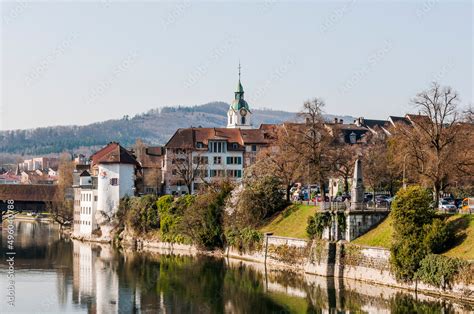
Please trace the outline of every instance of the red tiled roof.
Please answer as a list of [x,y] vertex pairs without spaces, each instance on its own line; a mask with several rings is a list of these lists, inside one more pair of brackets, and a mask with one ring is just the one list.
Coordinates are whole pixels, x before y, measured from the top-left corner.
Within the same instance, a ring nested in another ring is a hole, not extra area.
[[112,142],[91,156],[92,165],[109,163],[115,163],[130,164],[139,165],[135,157],[127,150],[115,142]]
[[196,143],[200,142],[207,146],[209,141],[216,140],[222,140],[231,143],[237,143],[242,146],[248,144],[264,144],[269,143],[269,140],[265,138],[265,130],[261,129],[244,129],[216,128],[186,128],[184,129],[178,129],[165,146],[168,148],[175,148],[192,149],[196,148]]
[[431,123],[431,122],[430,118],[426,115],[417,114],[419,115],[413,114],[406,114],[406,118],[410,120],[411,122],[416,124],[417,123]]

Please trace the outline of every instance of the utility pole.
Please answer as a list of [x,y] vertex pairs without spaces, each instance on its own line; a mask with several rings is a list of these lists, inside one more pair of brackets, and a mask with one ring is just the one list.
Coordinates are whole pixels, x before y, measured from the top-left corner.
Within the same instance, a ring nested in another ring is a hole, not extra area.
[[408,156],[408,153],[404,155],[403,164],[403,177],[402,181],[403,185],[403,189],[406,189],[406,160]]

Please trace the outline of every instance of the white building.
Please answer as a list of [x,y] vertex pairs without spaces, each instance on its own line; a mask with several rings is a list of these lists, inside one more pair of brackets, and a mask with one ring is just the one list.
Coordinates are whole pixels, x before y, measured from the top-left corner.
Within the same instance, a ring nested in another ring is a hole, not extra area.
[[[272,142],[271,130],[263,128],[253,129],[251,122],[252,113],[248,104],[244,99],[244,91],[240,79],[240,65],[239,68],[239,80],[237,90],[228,111],[227,128],[192,128],[178,129],[165,146],[162,170],[162,180],[166,194],[180,195],[195,192],[202,183],[229,177],[233,182],[241,182],[245,168],[255,162],[256,155],[261,148],[269,146]],[[191,191],[187,190],[190,184]]]
[[103,212],[110,216],[114,214],[118,211],[120,199],[126,196],[134,196],[135,188],[135,171],[136,165],[131,163],[117,162],[99,162],[98,169],[98,201],[97,208]]
[[74,234],[80,236],[91,236],[93,232],[99,228],[99,221],[97,221],[97,214],[105,215],[111,218],[117,213],[121,199],[126,196],[134,196],[135,192],[135,173],[136,169],[139,165],[134,156],[128,151],[117,143],[112,142],[91,156],[91,166],[90,171],[83,171],[79,177],[79,186],[75,188]]

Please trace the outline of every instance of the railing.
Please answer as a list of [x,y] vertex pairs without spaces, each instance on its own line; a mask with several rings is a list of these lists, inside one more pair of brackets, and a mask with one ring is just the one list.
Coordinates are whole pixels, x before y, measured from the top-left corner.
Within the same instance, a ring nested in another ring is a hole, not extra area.
[[[334,210],[341,211],[350,210],[351,206],[350,202],[326,202],[304,201],[294,201],[291,203],[296,204],[308,205],[319,206],[319,210],[329,210],[336,211]],[[379,203],[379,204],[372,202],[366,202],[361,204],[360,210],[368,210],[389,211],[390,209],[390,203]]]

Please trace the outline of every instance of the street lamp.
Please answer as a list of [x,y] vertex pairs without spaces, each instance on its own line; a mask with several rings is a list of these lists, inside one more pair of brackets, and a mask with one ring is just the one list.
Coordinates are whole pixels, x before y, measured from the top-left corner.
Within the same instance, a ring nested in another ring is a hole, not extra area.
[[403,177],[402,181],[403,185],[403,189],[406,189],[406,160],[408,156],[408,154],[407,152],[404,156],[403,161]]

